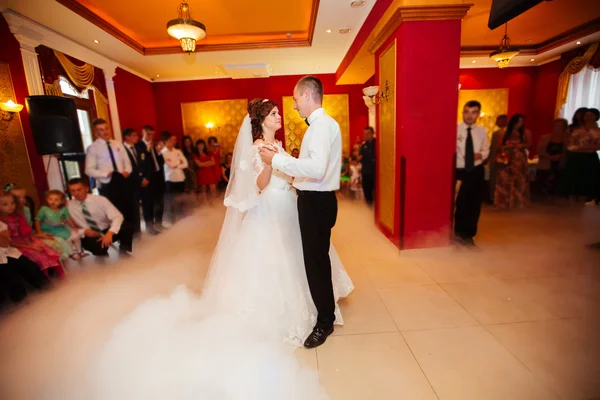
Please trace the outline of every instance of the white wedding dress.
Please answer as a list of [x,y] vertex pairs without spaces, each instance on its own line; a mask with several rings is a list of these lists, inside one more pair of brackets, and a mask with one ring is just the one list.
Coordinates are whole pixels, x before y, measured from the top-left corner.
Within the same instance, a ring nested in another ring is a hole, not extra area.
[[[230,207],[213,258],[203,294],[198,299],[182,286],[173,295],[147,301],[138,307],[116,326],[89,373],[89,380],[67,396],[62,392],[58,398],[47,392],[48,399],[136,400],[324,400],[329,398],[320,384],[315,371],[299,366],[292,351],[302,344],[313,328],[317,313],[311,297],[304,268],[295,192],[290,184],[292,179],[274,170],[269,184],[259,195],[255,204],[244,213]],[[353,289],[353,285],[332,245],[330,250],[335,298],[347,296]],[[254,177],[262,170],[258,149],[253,146]],[[336,305],[336,323],[342,323],[342,317]]]

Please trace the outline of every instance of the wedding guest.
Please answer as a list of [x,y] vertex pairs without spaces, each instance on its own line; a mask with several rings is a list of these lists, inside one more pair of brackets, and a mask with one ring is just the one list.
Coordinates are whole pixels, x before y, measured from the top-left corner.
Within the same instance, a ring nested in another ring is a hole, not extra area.
[[[204,203],[210,200],[211,202],[216,196],[216,186],[217,180],[214,173],[215,160],[214,156],[210,153],[204,140],[200,139],[196,141],[196,152],[194,160],[195,164],[197,167],[197,184],[201,194]],[[210,189],[210,198],[206,195]]]
[[552,132],[542,136],[538,144],[537,153],[539,160],[537,166],[536,176],[541,188],[543,194],[547,196],[555,194],[561,171],[564,167],[566,160],[566,140],[568,133],[568,121],[565,119],[554,119]]
[[122,136],[124,143],[124,148],[132,167],[132,171],[128,179],[129,183],[128,188],[129,193],[128,197],[130,198],[128,202],[129,209],[123,214],[126,221],[131,223],[135,233],[141,232],[140,203],[141,190],[149,185],[149,180],[146,176],[147,172],[144,165],[145,159],[145,153],[138,153],[136,146],[139,141],[139,136],[135,130],[131,128],[127,128],[122,131]]
[[108,248],[115,242],[119,242],[119,253],[123,255],[132,255],[133,229],[130,223],[124,221],[124,217],[119,211],[105,196],[89,194],[89,187],[86,181],[80,178],[73,178],[68,183],[68,189],[72,198],[67,207],[73,220],[78,227],[84,230],[83,247],[96,256],[108,256]]
[[497,174],[498,170],[496,161],[498,150],[501,145],[502,139],[505,133],[506,127],[508,123],[508,115],[502,114],[496,118],[496,129],[493,133],[491,138],[489,158],[483,163],[487,165],[489,172],[489,189],[487,198],[489,203],[493,204],[495,195]]
[[299,158],[299,149],[295,148],[294,148],[291,153],[292,157],[297,158]]
[[[5,185],[5,191],[15,195],[22,207],[24,216],[27,223],[30,227],[34,228],[34,222],[33,218],[35,209],[35,205],[28,194],[25,188],[13,184]],[[48,236],[40,236],[39,239],[52,249],[61,255],[61,262],[69,258],[70,253],[68,244],[60,241]]]
[[185,177],[185,193],[190,192],[195,193],[197,188],[196,167],[193,158],[195,152],[194,149],[194,144],[191,136],[185,135],[182,140],[182,151],[188,163],[188,168],[184,169]]
[[583,125],[573,131],[569,139],[567,160],[564,172],[561,181],[561,191],[569,196],[572,202],[595,200],[600,194],[600,163],[597,151],[600,151],[600,130],[597,123],[600,117],[600,112],[596,109],[586,109],[583,118]]
[[39,236],[49,235],[63,247],[67,257],[77,260],[88,255],[82,250],[81,243],[81,235],[82,233],[74,223],[66,206],[66,198],[65,194],[57,190],[51,190],[45,193],[45,205],[41,207],[36,216],[35,221],[36,230]]
[[502,209],[515,208],[521,208],[527,206],[530,201],[530,194],[528,156],[528,149],[531,143],[531,132],[525,128],[525,117],[520,114],[516,114],[511,117],[507,127],[498,152],[498,157],[502,159],[498,164],[498,171],[494,201],[494,205],[498,208]]
[[571,134],[578,129],[583,126],[584,122],[584,115],[585,113],[588,109],[585,107],[581,107],[576,110],[572,118],[572,122],[569,126],[568,132],[569,136],[569,138]]
[[178,217],[178,212],[183,212],[183,201],[182,196],[185,190],[185,177],[184,170],[189,167],[187,161],[181,150],[176,149],[177,138],[169,132],[165,131],[160,135],[165,147],[161,151],[165,163],[164,168],[166,191],[167,208],[170,213],[171,220],[174,224]]
[[223,192],[226,188],[229,182],[231,171],[233,153],[227,153],[225,157],[225,161],[221,166],[221,181],[219,182],[220,188]]
[[34,235],[33,229],[28,225],[23,213],[21,204],[13,194],[2,191],[0,193],[0,221],[7,225],[11,240],[10,245],[16,248],[29,259],[37,264],[38,267],[47,275],[49,270],[53,270],[59,278],[64,277],[64,270],[60,260],[60,254],[48,246],[36,235]]
[[214,135],[208,138],[207,144],[208,142],[207,150],[214,160],[214,168],[213,166],[215,181],[215,194],[216,192],[216,184],[218,184],[221,179],[221,171],[220,166],[222,162],[221,157],[221,148],[218,142],[218,140]]
[[0,220],[0,286],[8,295],[10,300],[15,303],[22,301],[27,295],[27,290],[25,284],[39,290],[46,288],[50,282],[46,276],[35,263],[26,257],[16,248],[11,245],[11,240],[7,224]]
[[476,124],[481,111],[481,104],[473,99],[464,105],[462,114],[463,120],[457,127],[456,176],[460,184],[456,201],[454,233],[457,243],[467,246],[475,246],[473,239],[476,235],[484,194],[484,174],[483,161],[488,158],[489,146],[487,135],[484,128]]
[[151,234],[156,234],[160,232],[157,229],[163,229],[162,222],[164,206],[165,186],[164,160],[161,153],[163,142],[159,141],[155,143],[153,140],[155,131],[153,127],[146,125],[142,130],[143,138],[136,144],[136,148],[139,154],[144,154],[145,161],[144,165],[145,171],[145,176],[149,181],[148,186],[141,188],[142,212],[146,227],[146,231]]
[[364,128],[364,141],[360,148],[361,175],[362,175],[361,181],[365,200],[370,207],[373,203],[376,179],[376,151],[373,126]]
[[132,171],[131,163],[124,150],[121,144],[111,139],[111,132],[110,127],[106,121],[102,119],[97,119],[92,122],[93,129],[96,139],[87,149],[85,164],[85,172],[87,176],[94,178],[97,183],[100,194],[108,198],[120,211],[126,215],[131,206],[131,198],[126,194],[130,193],[127,179]]

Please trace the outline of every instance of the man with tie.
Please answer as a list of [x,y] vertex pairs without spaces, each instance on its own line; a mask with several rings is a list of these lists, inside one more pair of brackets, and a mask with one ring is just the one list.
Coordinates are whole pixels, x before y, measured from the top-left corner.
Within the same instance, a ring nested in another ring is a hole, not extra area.
[[75,224],[85,232],[82,241],[82,246],[96,256],[108,256],[108,249],[113,242],[120,241],[119,252],[131,256],[133,236],[133,230],[130,224],[124,221],[123,216],[106,197],[90,194],[87,182],[80,178],[73,178],[68,183],[68,189],[72,199],[68,205],[69,212]]
[[457,131],[456,169],[456,176],[460,186],[456,201],[454,234],[456,243],[467,246],[475,246],[474,239],[477,232],[477,228],[484,196],[484,170],[483,163],[489,155],[489,146],[486,132],[483,127],[476,125],[481,109],[481,104],[477,101],[468,101],[463,108],[463,122],[458,124]]
[[128,186],[129,190],[128,202],[129,210],[124,215],[126,220],[131,221],[134,229],[135,234],[141,232],[140,217],[140,193],[141,189],[149,185],[149,180],[145,175],[147,172],[145,166],[146,153],[137,153],[136,145],[139,141],[139,137],[136,131],[131,128],[127,128],[122,131],[122,136],[124,143],[124,148],[132,166],[132,172],[128,179],[130,183]]
[[89,147],[87,151],[85,163],[85,173],[90,177],[94,178],[99,186],[99,190],[101,195],[109,199],[111,203],[115,205],[120,212],[126,214],[127,204],[130,203],[125,195],[127,186],[127,180],[132,170],[131,163],[120,143],[110,139],[110,128],[106,121],[102,119],[97,119],[92,122],[93,129],[96,139]]
[[159,233],[157,229],[162,229],[162,224],[164,205],[165,184],[164,171],[164,160],[159,149],[158,151],[153,142],[155,131],[152,126],[146,125],[142,130],[142,139],[135,145],[136,149],[140,155],[144,154],[144,176],[150,183],[146,186],[141,188],[142,211],[148,233],[155,234]]

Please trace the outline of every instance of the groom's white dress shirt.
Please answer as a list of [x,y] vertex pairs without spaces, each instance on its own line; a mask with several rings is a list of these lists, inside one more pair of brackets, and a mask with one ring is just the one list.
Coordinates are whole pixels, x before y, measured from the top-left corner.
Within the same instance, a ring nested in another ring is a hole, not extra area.
[[279,154],[274,155],[272,162],[272,167],[294,177],[293,187],[305,191],[334,191],[340,189],[340,179],[342,156],[342,138],[339,124],[325,112],[324,108],[318,108],[307,119],[309,127],[304,136],[301,146],[299,158],[297,159]]

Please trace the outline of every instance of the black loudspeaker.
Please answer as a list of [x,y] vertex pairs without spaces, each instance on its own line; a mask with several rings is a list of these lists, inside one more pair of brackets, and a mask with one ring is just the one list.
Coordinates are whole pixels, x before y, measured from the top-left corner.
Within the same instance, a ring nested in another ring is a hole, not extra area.
[[[540,3],[544,0],[494,0],[492,2],[488,23],[488,27],[492,30],[504,24]],[[545,0],[546,1],[552,1],[550,0]]]
[[37,153],[41,155],[71,153],[84,153],[77,112],[74,100],[66,97],[54,96],[30,96],[26,98],[26,105],[32,130]]

